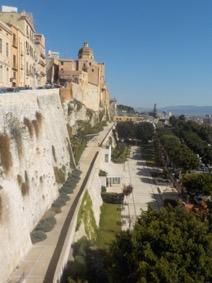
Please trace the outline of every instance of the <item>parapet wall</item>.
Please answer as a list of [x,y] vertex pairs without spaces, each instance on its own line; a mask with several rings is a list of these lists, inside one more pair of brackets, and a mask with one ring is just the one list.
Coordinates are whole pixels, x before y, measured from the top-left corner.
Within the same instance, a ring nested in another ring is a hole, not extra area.
[[0,241],[1,245],[0,254],[0,282],[5,282],[9,275],[31,247],[30,233],[43,215],[58,195],[58,190],[61,185],[58,180],[56,181],[55,171],[61,170],[66,177],[71,170],[70,161],[72,158],[70,150],[70,144],[64,116],[59,96],[59,90],[46,90],[26,91],[22,93],[18,93],[4,94],[0,96],[0,155],[1,159],[0,168]]

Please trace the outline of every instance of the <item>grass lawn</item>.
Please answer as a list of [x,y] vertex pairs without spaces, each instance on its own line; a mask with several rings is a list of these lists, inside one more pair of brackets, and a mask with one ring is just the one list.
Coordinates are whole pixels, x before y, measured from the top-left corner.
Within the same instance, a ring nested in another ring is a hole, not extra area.
[[100,224],[98,232],[97,242],[97,246],[100,248],[107,248],[110,243],[115,239],[115,235],[121,231],[121,221],[120,223],[121,217],[121,213],[120,208],[122,207],[118,204],[113,204],[103,203],[101,209]]

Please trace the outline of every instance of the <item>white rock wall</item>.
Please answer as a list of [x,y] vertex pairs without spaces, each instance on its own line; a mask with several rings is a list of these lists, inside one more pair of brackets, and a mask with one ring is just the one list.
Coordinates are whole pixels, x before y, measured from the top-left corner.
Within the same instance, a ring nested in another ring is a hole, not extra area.
[[[56,183],[54,172],[54,167],[63,168],[66,172],[66,176],[70,171],[70,154],[68,148],[69,139],[62,107],[60,102],[58,90],[41,90],[37,91],[30,91],[14,94],[6,94],[0,95],[0,135],[7,134],[10,140],[10,152],[12,156],[12,164],[7,175],[0,164],[0,241],[1,245],[0,254],[0,282],[5,282],[8,276],[27,252],[31,246],[30,233],[57,196],[60,185]],[[26,117],[29,121],[36,120],[36,111],[42,118],[39,124],[39,134],[37,137],[33,126],[33,132],[31,137],[29,131],[23,122]],[[25,171],[27,173],[29,184],[29,190],[24,196],[17,180],[17,175],[22,176],[24,182]],[[52,146],[54,146],[56,159],[53,157]],[[19,154],[18,156],[17,144],[19,148]]]

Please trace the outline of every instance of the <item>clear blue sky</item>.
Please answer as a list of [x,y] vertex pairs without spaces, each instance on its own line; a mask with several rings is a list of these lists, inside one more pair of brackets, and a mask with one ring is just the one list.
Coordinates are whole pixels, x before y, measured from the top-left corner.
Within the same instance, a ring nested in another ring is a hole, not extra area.
[[37,29],[46,35],[47,49],[59,51],[63,55],[75,58],[79,48],[83,41],[87,41],[94,50],[96,59],[106,64],[106,79],[112,96],[122,103],[133,106],[151,106],[156,102],[158,106],[177,105],[212,105],[212,0],[80,0],[62,0],[58,1],[42,0],[24,0],[8,1],[0,1],[1,4],[12,5],[33,13]]

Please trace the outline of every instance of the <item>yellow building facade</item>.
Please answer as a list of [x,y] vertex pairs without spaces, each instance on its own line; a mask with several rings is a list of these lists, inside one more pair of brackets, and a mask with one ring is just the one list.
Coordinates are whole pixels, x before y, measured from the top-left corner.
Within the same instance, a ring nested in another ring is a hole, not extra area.
[[[24,12],[18,12],[14,9],[7,7],[7,9],[0,12],[0,21],[4,23],[9,28],[12,33],[10,48],[11,52],[10,57],[11,64],[10,81],[10,86],[17,87],[32,87],[32,88],[45,85],[46,81],[46,72],[45,39],[42,34],[36,33],[33,21],[33,18],[31,14]],[[3,85],[7,86],[4,81]]]
[[12,55],[12,32],[10,28],[4,23],[1,20],[0,22],[0,87],[10,87],[11,85],[12,65],[12,59],[11,61]]

